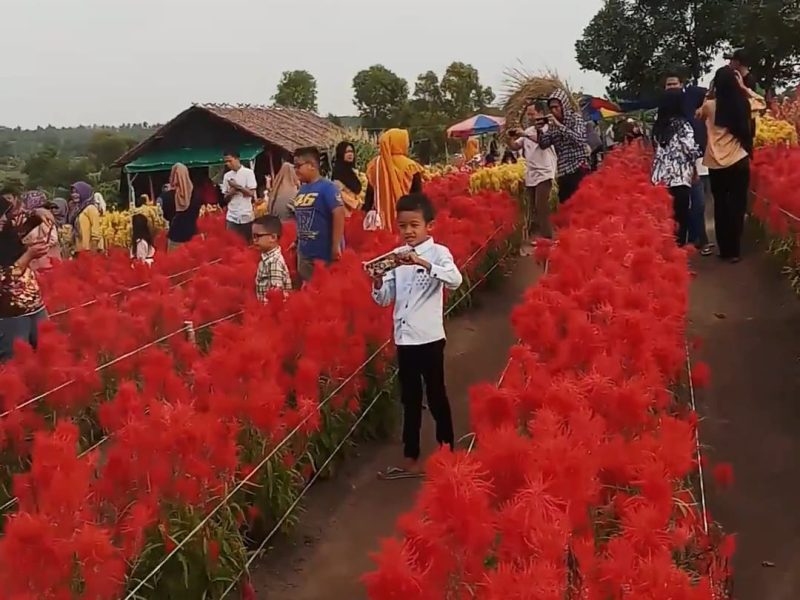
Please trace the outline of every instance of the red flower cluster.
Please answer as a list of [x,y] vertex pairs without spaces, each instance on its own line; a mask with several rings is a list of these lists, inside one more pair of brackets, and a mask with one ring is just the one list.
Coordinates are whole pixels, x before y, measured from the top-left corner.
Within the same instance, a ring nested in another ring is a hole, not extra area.
[[753,205],[753,212],[760,221],[765,224],[772,234],[782,238],[793,237],[796,242],[800,242],[800,198],[797,194],[797,190],[800,185],[800,147],[776,146],[760,147],[755,154],[752,167],[752,187],[755,197]]
[[[19,344],[15,359],[0,369],[1,408],[10,413],[0,419],[0,440],[5,478],[27,463],[30,470],[13,476],[13,493],[18,499],[18,513],[8,516],[0,546],[0,600],[67,598],[82,589],[82,598],[117,599],[124,588],[128,569],[146,551],[148,561],[177,547],[186,535],[174,533],[176,524],[193,526],[212,512],[232,489],[240,489],[231,505],[248,508],[215,516],[184,552],[205,555],[195,574],[233,564],[233,557],[220,560],[219,547],[243,549],[240,527],[264,519],[273,521],[285,508],[278,490],[295,485],[313,466],[307,457],[333,433],[322,430],[359,412],[364,392],[382,378],[388,350],[369,360],[390,336],[390,317],[372,302],[361,262],[385,251],[397,243],[387,234],[365,234],[355,220],[347,229],[348,250],[340,262],[329,269],[321,268],[310,285],[285,300],[279,295],[266,305],[257,304],[252,286],[258,255],[222,230],[222,222],[208,220],[205,240],[198,240],[166,258],[170,270],[197,269],[182,285],[171,284],[160,267],[135,279],[107,277],[105,296],[90,306],[70,312],[45,326],[38,352]],[[485,255],[506,244],[516,221],[516,202],[502,194],[467,195],[465,179],[449,178],[428,184],[440,211],[435,233],[474,274]],[[131,271],[130,263],[115,256],[88,258],[54,269],[49,278],[74,269],[77,277],[91,278],[95,270],[119,268]],[[126,357],[142,344],[180,330],[186,320],[195,322],[196,342],[181,333]],[[64,306],[79,303],[83,289],[74,281],[75,298],[69,297],[70,283],[54,279],[48,289],[59,289]],[[112,298],[111,285],[129,285],[136,281],[149,282],[147,286]],[[75,382],[21,409],[17,406],[69,379]],[[241,312],[238,316],[215,325],[212,336],[198,325]],[[125,357],[97,372],[94,367],[115,357]],[[224,258],[208,265],[209,247]],[[270,468],[256,469],[271,453]],[[289,444],[283,438],[296,431]]]
[[613,155],[598,174],[588,178],[560,216],[559,243],[544,250],[549,268],[511,317],[521,342],[512,349],[508,368],[501,385],[478,385],[470,392],[471,420],[478,442],[474,452],[439,452],[428,461],[428,476],[413,510],[398,521],[402,538],[386,540],[376,558],[377,570],[364,576],[370,599],[434,600],[467,597],[484,600],[642,599],[707,600],[716,597],[728,562],[716,527],[707,533],[692,490],[696,467],[696,417],[680,394],[679,382],[685,381],[685,327],[689,278],[685,252],[675,246],[669,196],[649,183],[644,158],[633,150]]

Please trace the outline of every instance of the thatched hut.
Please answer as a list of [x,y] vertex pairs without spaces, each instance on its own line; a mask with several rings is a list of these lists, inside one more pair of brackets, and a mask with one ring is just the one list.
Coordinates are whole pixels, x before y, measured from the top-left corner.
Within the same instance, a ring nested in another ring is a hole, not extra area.
[[130,197],[144,193],[155,195],[167,179],[172,165],[177,162],[184,163],[193,171],[221,165],[225,148],[239,151],[244,162],[255,169],[258,181],[264,181],[265,176],[277,172],[283,160],[291,160],[292,153],[300,147],[316,146],[323,150],[327,148],[331,139],[341,132],[341,128],[324,118],[311,112],[293,109],[252,105],[196,104],[181,113],[118,159],[113,166],[122,168],[121,192]]

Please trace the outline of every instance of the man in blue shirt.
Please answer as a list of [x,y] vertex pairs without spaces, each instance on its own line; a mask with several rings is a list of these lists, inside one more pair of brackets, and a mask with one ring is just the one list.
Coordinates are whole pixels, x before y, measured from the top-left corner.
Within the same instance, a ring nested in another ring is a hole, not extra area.
[[[705,222],[705,199],[707,179],[707,175],[703,178],[699,172],[691,188],[691,199],[689,231],[689,241],[693,243],[704,257],[712,254],[713,245],[709,243]],[[684,100],[684,112],[693,127],[695,140],[701,150],[705,151],[707,140],[707,132],[705,122],[695,117],[696,110],[703,104],[707,91],[706,89],[698,86],[684,86],[681,76],[674,72],[669,72],[665,78],[665,90],[676,89],[682,89]]]
[[302,184],[290,207],[297,222],[297,243],[298,273],[304,284],[312,278],[315,263],[320,262],[328,264],[339,259],[342,253],[345,219],[345,211],[338,188],[329,180],[322,177],[320,171],[320,152],[316,147],[298,149],[294,156],[294,167],[299,180]]

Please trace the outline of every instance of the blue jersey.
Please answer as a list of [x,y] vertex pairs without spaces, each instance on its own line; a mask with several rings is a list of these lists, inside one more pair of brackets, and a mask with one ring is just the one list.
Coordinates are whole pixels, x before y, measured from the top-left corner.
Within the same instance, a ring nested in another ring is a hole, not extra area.
[[334,183],[327,179],[321,179],[316,182],[302,185],[292,204],[297,224],[298,252],[305,258],[330,262],[332,258],[333,218],[334,210],[343,206],[339,190]]

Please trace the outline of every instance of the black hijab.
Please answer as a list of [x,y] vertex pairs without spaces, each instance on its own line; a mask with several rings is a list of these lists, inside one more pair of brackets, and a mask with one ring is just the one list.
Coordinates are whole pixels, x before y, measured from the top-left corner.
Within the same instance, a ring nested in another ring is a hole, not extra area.
[[679,89],[671,89],[663,92],[660,99],[657,117],[653,127],[653,138],[660,146],[664,147],[668,145],[670,141],[688,121],[684,109],[684,103],[683,90]]
[[716,104],[714,125],[727,129],[737,140],[748,153],[752,155],[753,141],[751,126],[751,113],[749,101],[740,87],[735,71],[732,67],[726,66],[721,68],[716,72],[713,84]]
[[348,163],[344,158],[348,148],[355,148],[353,144],[349,142],[343,141],[337,145],[335,153],[335,160],[331,179],[334,181],[339,181],[349,190],[357,195],[361,193],[362,189],[362,185],[355,171],[356,165],[354,161]]

